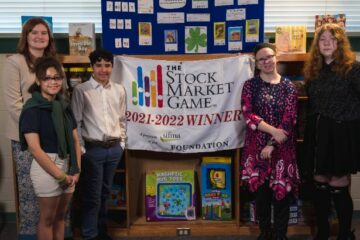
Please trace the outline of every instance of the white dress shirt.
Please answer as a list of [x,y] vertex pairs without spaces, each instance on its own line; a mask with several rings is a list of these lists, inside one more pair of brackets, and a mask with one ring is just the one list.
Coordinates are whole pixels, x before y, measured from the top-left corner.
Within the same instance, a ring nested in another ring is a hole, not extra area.
[[109,83],[104,86],[100,84],[91,76],[90,80],[84,83],[77,85],[74,89],[72,97],[72,109],[78,126],[80,141],[83,148],[84,144],[84,140],[90,140],[103,141],[120,138],[122,147],[125,147],[126,135],[126,95],[124,87],[120,84],[109,81]]

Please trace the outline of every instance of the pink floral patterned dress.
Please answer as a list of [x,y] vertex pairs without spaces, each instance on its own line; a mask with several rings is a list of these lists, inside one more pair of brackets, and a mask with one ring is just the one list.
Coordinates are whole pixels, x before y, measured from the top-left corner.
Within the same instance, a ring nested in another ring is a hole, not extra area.
[[[289,80],[282,78],[279,84],[271,84],[264,81],[258,76],[245,82],[242,92],[242,108],[246,123],[247,128],[244,148],[241,160],[241,168],[242,180],[248,183],[250,191],[255,192],[267,179],[276,199],[281,201],[290,191],[297,197],[298,191],[299,174],[296,159],[296,153],[295,148],[296,144],[295,129],[297,114],[297,96],[295,87]],[[261,159],[260,154],[262,150],[267,144],[268,141],[272,138],[270,134],[261,131],[256,128],[262,120],[275,127],[284,129],[288,134],[288,140],[282,144],[276,144],[270,159]]]

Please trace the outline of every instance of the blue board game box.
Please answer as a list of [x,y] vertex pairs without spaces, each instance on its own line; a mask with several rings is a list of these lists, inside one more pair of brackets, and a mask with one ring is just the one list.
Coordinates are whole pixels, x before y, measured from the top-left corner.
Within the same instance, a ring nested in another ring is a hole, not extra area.
[[202,161],[201,170],[201,188],[202,210],[202,218],[210,220],[232,220],[231,187],[231,157],[203,157]]
[[160,170],[156,171],[150,172],[146,174],[146,193],[145,197],[146,221],[187,220],[193,220],[196,218],[195,205],[194,176],[194,170],[178,170],[174,171],[164,170],[165,171]]

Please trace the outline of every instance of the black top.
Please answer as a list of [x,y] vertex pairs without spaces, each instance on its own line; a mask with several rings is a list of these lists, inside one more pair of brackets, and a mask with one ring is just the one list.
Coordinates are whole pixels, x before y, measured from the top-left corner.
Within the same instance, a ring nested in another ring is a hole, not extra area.
[[[48,110],[40,108],[30,108],[24,112],[20,128],[21,133],[38,133],[39,135],[41,148],[47,153],[58,153],[58,141],[51,114],[52,112]],[[68,107],[72,119],[73,125],[73,129],[76,129],[76,121],[71,110]]]
[[307,91],[309,98],[309,114],[320,114],[339,121],[346,121],[360,119],[360,62],[354,62],[352,68],[348,74],[344,77],[337,75],[331,70],[332,64],[325,64],[321,71],[318,79],[308,82]]

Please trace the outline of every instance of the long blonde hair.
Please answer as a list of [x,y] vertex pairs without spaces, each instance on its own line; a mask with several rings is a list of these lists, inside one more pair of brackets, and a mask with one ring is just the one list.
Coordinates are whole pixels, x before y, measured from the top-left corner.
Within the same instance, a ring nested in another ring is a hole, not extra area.
[[314,39],[311,46],[309,55],[308,59],[305,64],[304,69],[304,76],[306,81],[310,81],[318,78],[321,70],[324,64],[324,60],[319,48],[319,41],[320,37],[325,31],[329,31],[337,40],[337,48],[333,54],[334,59],[334,63],[332,67],[332,71],[339,75],[344,75],[348,73],[352,68],[352,64],[355,59],[355,54],[352,52],[349,40],[343,28],[342,28],[336,24],[330,24],[326,24],[317,29],[315,33]]

